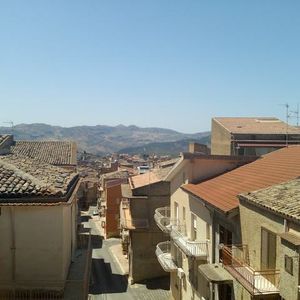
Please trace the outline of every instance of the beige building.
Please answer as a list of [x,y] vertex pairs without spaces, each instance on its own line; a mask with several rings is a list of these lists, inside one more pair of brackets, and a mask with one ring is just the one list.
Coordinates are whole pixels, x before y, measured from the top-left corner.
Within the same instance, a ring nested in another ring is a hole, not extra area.
[[226,155],[254,155],[259,156],[289,145],[300,144],[300,128],[288,125],[279,119],[271,117],[253,117],[249,118],[233,117],[218,117],[212,119],[211,132],[211,154]]
[[[259,296],[248,288],[248,283],[242,288],[239,282],[235,279],[234,272],[251,269],[256,274],[263,275],[250,260],[243,270],[237,268],[232,272],[228,272],[228,268],[223,268],[224,249],[235,249],[233,245],[240,245],[244,243],[244,232],[247,228],[242,229],[243,220],[239,212],[239,204],[237,196],[240,193],[264,188],[299,177],[300,172],[300,147],[295,146],[278,150],[247,164],[238,167],[239,158],[245,157],[207,156],[186,160],[186,168],[181,168],[185,165],[181,162],[168,176],[171,183],[171,207],[157,210],[155,217],[160,228],[164,231],[170,233],[171,239],[169,245],[159,244],[158,260],[171,271],[171,291],[173,299],[211,299],[228,300],[251,299]],[[267,287],[268,291],[260,291],[260,299],[265,299],[266,295],[270,297],[278,297],[278,291],[274,292],[273,287]],[[247,214],[244,214],[245,220],[247,220]],[[227,244],[227,248],[222,246]]]
[[[300,237],[300,180],[297,179],[254,192],[240,195],[240,213],[242,234],[244,243],[243,247],[235,247],[224,249],[225,258],[224,262],[225,268],[236,278],[236,284],[241,291],[240,295],[244,295],[244,299],[251,299],[248,290],[258,298],[261,299],[261,294],[272,294],[272,299],[282,299],[295,300],[299,299],[300,272],[299,265],[300,259],[299,255]],[[251,268],[246,268],[250,261]],[[240,260],[241,256],[247,260]],[[253,272],[252,269],[261,271]]]
[[0,249],[0,290],[18,289],[27,290],[62,290],[65,286],[71,262],[74,256],[77,245],[77,191],[79,184],[78,175],[71,169],[56,167],[40,161],[16,154],[0,155],[0,234],[1,238]]
[[170,272],[171,286],[171,290],[173,299],[202,299],[199,295],[198,290],[203,282],[198,277],[198,266],[208,262],[212,262],[214,250],[212,242],[213,229],[213,215],[210,209],[182,189],[181,187],[189,183],[196,182],[207,179],[250,162],[256,158],[223,156],[215,156],[192,153],[183,153],[180,160],[166,177],[165,180],[170,182],[171,204],[169,207],[162,207],[155,210],[155,219],[159,228],[166,234],[168,234],[170,241],[163,242],[158,244],[156,252],[158,260],[166,272]]
[[166,276],[167,274],[160,265],[157,260],[155,253],[157,243],[167,240],[167,238],[157,226],[154,219],[154,213],[156,208],[167,206],[170,201],[170,183],[163,180],[173,166],[165,168],[156,169],[144,174],[131,177],[128,185],[122,185],[122,199],[120,209],[120,222],[122,243],[124,254],[128,257],[129,269],[129,278],[131,282],[138,282],[143,280],[157,277]]

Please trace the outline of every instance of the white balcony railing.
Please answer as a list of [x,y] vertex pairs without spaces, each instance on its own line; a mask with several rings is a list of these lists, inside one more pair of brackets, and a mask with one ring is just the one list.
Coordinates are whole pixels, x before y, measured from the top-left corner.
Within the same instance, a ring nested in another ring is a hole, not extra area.
[[156,248],[156,252],[155,252],[159,262],[164,270],[167,272],[176,272],[178,268],[176,264],[172,258],[171,251],[171,243],[168,241],[164,242],[162,242],[157,245]]
[[172,225],[173,225],[177,224],[176,220],[172,220],[170,217],[170,207],[162,207],[157,209],[156,208],[154,218],[158,227],[164,232],[166,233],[170,233]]
[[185,225],[173,225],[171,231],[171,237],[179,248],[181,248],[188,256],[192,256],[198,258],[206,259],[208,254],[208,249],[207,242],[205,241],[194,241],[189,239],[186,234]]

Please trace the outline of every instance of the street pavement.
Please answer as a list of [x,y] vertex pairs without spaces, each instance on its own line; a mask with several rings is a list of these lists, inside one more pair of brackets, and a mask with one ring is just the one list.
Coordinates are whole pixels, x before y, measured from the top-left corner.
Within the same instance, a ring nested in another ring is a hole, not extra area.
[[168,290],[168,279],[162,279],[150,280],[142,284],[137,284],[129,285],[127,277],[123,273],[116,258],[110,250],[109,248],[121,242],[117,239],[110,239],[104,240],[93,218],[89,219],[89,226],[91,227],[93,251],[92,256],[92,262],[89,295],[89,299],[94,300],[143,300],[165,300],[170,299],[170,293]]

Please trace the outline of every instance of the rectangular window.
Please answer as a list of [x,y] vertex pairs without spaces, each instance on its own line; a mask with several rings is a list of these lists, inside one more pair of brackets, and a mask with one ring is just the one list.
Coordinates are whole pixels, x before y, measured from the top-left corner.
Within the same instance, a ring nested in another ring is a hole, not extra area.
[[179,218],[178,209],[178,203],[176,202],[174,202],[174,218],[177,219]]
[[285,266],[285,271],[292,275],[293,275],[293,258],[286,255],[285,254],[285,258],[284,262]]
[[210,229],[210,224],[206,223],[206,240],[209,241],[210,241],[210,234],[211,236]]
[[186,217],[186,211],[184,205],[183,207],[182,214],[182,218],[185,225]]
[[191,240],[196,240],[197,238],[197,218],[192,212],[191,214]]
[[275,269],[276,267],[276,234],[275,234],[264,228],[262,228],[261,231],[261,268],[262,270]]

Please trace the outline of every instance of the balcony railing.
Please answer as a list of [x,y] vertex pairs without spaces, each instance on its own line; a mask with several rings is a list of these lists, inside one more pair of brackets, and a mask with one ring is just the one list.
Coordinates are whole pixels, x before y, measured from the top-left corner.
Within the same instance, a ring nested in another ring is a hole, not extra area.
[[170,207],[162,207],[156,209],[155,212],[154,218],[158,227],[164,232],[166,233],[170,233],[172,224],[176,224],[175,220],[171,220],[170,217]]
[[155,252],[159,262],[164,270],[167,272],[176,272],[178,268],[176,264],[172,258],[171,251],[171,243],[168,241],[164,242],[162,242],[157,245],[156,248],[156,252]]
[[247,246],[243,245],[232,245],[228,246],[223,246],[221,250],[222,263],[227,270],[253,295],[279,294],[279,270],[255,270],[249,265],[248,252]]
[[191,240],[187,237],[185,225],[172,225],[171,234],[172,239],[173,239],[177,246],[181,248],[188,256],[192,256],[198,258],[206,259],[208,254],[208,249],[207,242],[205,241],[193,241]]

